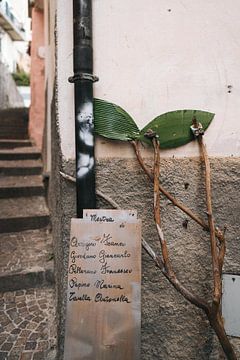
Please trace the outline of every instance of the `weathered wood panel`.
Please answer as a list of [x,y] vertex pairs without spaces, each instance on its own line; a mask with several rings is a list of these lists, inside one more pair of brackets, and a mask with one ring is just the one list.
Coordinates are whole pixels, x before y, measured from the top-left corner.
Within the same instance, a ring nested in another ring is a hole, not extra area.
[[[106,216],[113,219],[113,222],[89,221],[86,213],[87,219],[72,219],[71,226],[70,251],[69,255],[67,311],[64,360],[136,360],[140,358],[140,330],[141,310],[140,306],[141,276],[141,224],[140,220],[134,220],[131,211],[129,221],[129,211],[125,213],[107,210],[107,212],[99,211],[98,217]],[[121,221],[116,221],[119,215]]]

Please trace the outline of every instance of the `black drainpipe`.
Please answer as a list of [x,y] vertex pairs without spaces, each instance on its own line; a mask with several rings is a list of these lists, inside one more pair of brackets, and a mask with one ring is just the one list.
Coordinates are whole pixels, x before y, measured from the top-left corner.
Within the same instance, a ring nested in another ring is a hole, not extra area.
[[76,153],[76,180],[77,202],[77,217],[82,217],[83,209],[92,209],[96,208],[95,175],[94,144],[93,100],[93,82],[97,81],[96,77],[92,75],[93,71],[92,25],[92,4],[91,0],[73,0],[73,21],[74,43],[73,56],[74,76],[68,79],[74,84],[75,96],[75,131]]

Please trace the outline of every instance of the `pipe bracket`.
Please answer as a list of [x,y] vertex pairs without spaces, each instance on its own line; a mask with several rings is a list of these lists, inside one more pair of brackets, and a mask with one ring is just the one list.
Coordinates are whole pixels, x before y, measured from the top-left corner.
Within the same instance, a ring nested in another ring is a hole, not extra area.
[[71,83],[75,83],[82,80],[88,80],[94,83],[95,82],[99,81],[99,78],[96,76],[92,74],[80,72],[81,73],[76,73],[72,76],[68,78],[68,81]]

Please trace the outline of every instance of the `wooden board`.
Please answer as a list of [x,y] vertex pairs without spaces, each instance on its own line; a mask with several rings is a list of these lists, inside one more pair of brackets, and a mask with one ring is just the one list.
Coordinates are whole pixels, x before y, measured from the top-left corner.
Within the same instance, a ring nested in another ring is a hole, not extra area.
[[64,360],[140,360],[141,297],[141,222],[136,219],[129,218],[129,210],[125,216],[119,212],[121,221],[117,221],[117,213],[108,209],[107,213],[99,211],[98,216],[109,216],[115,221],[109,222],[97,222],[84,219],[72,219],[70,245],[68,276],[67,313],[65,337],[65,345]]

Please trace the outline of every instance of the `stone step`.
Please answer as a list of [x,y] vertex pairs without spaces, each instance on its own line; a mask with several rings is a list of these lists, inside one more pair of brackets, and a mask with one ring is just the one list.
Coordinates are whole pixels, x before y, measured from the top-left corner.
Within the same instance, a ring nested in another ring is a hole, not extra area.
[[6,199],[0,199],[0,233],[13,232],[17,232],[30,229],[37,229],[45,227],[49,224],[49,212],[46,205],[44,196],[34,196],[32,197],[20,197],[16,199],[12,198]]
[[42,163],[39,158],[36,160],[10,160],[8,161],[0,160],[0,176],[3,175],[7,176],[28,175],[38,175],[42,173]]
[[30,140],[6,139],[0,139],[0,149],[11,149],[15,148],[24,147],[32,146],[32,142]]
[[53,266],[53,261],[52,257],[53,251],[51,234],[48,228],[39,229],[24,231],[17,233],[8,233],[0,234],[0,292],[11,291],[22,289],[53,285],[54,281]]
[[0,149],[0,160],[7,160],[5,161],[12,160],[29,160],[40,159],[41,157],[41,153],[38,148],[32,147],[27,147],[25,148],[3,149]]
[[33,176],[1,176],[0,179],[0,198],[26,197],[33,196],[37,196],[44,195],[45,192],[44,189],[42,178],[43,177],[39,175],[35,175]]
[[21,160],[40,159],[41,157],[41,152],[35,147],[21,147],[23,148],[5,149],[0,149],[0,160]]
[[6,139],[4,138],[15,139],[28,139],[28,134],[26,130],[19,128],[18,129],[14,127],[10,127],[2,129],[1,130],[1,126],[0,129],[0,139]]
[[4,292],[0,293],[0,306],[1,320],[0,329],[1,333],[0,342],[0,359],[17,360],[25,360],[29,359],[38,360],[56,359],[56,314],[55,307],[56,297],[54,288],[47,287],[45,288],[37,288],[8,292]]
[[0,110],[0,138],[3,139],[27,139],[28,137],[28,110],[25,108],[15,108],[13,109],[8,109]]

